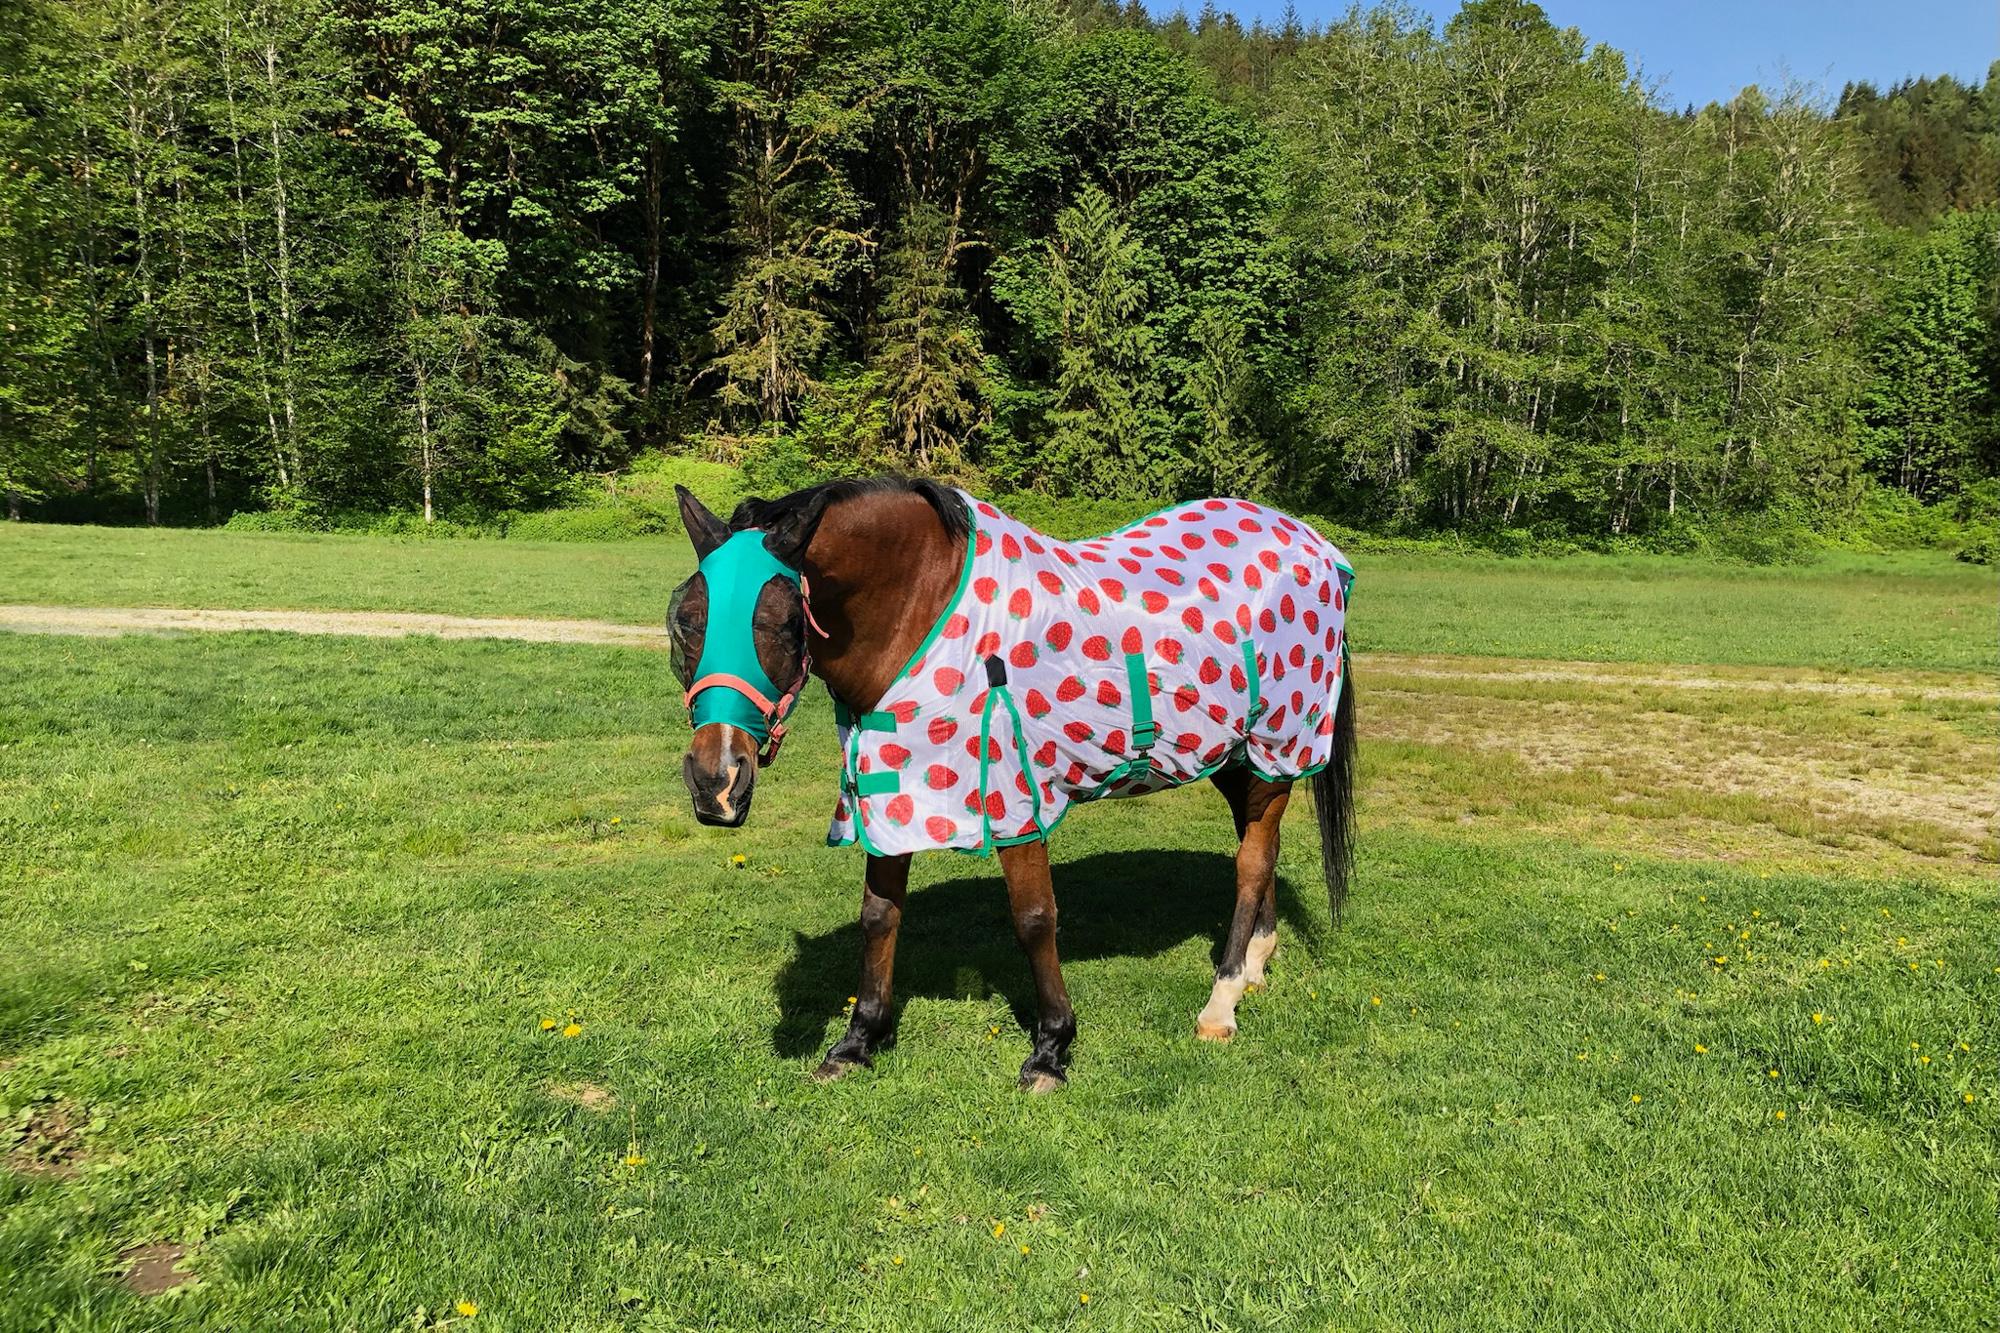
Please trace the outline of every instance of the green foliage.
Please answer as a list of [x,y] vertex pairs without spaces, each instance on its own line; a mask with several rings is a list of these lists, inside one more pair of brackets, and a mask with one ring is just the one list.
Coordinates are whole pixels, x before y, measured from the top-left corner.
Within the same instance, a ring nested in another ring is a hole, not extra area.
[[[11,515],[213,522],[272,503],[297,527],[390,508],[498,528],[511,513],[594,506],[602,478],[659,451],[737,464],[761,491],[890,466],[1061,498],[1249,493],[1366,529],[1512,549],[1801,531],[1846,541],[1877,479],[1938,506],[1997,471],[1999,79],[1849,87],[1833,113],[1795,90],[1756,90],[1682,115],[1653,102],[1624,59],[1520,0],[1475,0],[1439,29],[1396,7],[1357,11],[1325,28],[1242,22],[1215,9],[1153,21],[1139,7],[974,0],[524,0],[502,12],[429,0],[0,0],[0,487]],[[654,517],[575,520],[577,531],[653,532]]]

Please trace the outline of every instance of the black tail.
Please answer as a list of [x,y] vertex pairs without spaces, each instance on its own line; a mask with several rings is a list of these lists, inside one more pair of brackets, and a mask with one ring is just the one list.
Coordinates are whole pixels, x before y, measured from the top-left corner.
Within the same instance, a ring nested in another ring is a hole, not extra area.
[[1351,663],[1346,660],[1343,644],[1343,677],[1334,721],[1333,748],[1327,765],[1311,779],[1312,799],[1319,828],[1323,870],[1327,885],[1331,917],[1335,927],[1340,924],[1353,866],[1353,791],[1356,743],[1354,729],[1354,684]]

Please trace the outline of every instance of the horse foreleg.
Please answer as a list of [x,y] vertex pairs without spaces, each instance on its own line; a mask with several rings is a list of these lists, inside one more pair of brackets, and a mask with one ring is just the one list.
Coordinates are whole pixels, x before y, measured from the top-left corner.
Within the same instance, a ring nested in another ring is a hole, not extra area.
[[1056,943],[1057,915],[1046,844],[1037,840],[1001,849],[999,856],[1008,891],[1016,934],[1031,966],[1037,992],[1039,1012],[1033,1051],[1020,1071],[1021,1086],[1037,1093],[1053,1090],[1065,1082],[1069,1048],[1078,1027],[1062,978]]
[[1275,875],[1281,821],[1292,783],[1267,781],[1245,774],[1240,785],[1218,783],[1230,801],[1242,836],[1236,858],[1236,896],[1230,931],[1218,966],[1210,1000],[1197,1017],[1196,1034],[1204,1040],[1227,1041],[1236,1033],[1235,1008],[1246,990],[1263,984],[1265,964],[1275,950]]
[[911,857],[907,854],[887,857],[868,856],[860,921],[863,938],[862,974],[848,1030],[831,1048],[813,1076],[822,1081],[834,1079],[855,1066],[872,1067],[872,1054],[893,1030],[893,969],[896,940],[906,896]]

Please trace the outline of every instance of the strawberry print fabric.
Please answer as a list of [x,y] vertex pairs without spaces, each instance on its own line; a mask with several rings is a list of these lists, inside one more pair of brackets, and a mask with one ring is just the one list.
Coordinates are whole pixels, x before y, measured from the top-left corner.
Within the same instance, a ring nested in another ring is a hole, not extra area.
[[1264,778],[1296,778],[1319,770],[1331,754],[1335,707],[1344,677],[1344,617],[1353,571],[1339,551],[1304,523],[1253,502],[1210,498],[1163,511],[1109,535],[1075,542],[1056,541],[961,492],[975,526],[959,591],[917,656],[899,674],[874,712],[858,718],[839,711],[844,771],[829,840],[887,855],[949,847],[977,851],[1049,835],[1073,801],[1142,794],[1202,777],[1227,763],[1244,762]]

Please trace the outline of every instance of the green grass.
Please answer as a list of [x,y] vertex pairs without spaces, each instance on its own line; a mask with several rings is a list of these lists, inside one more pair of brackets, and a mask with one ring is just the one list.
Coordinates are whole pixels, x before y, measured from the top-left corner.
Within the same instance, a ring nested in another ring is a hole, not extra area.
[[[61,1107],[77,1127],[71,1176],[0,1173],[0,1328],[417,1328],[476,1300],[474,1330],[747,1328],[954,1329],[1214,1327],[1991,1328],[2000,1261],[1999,904],[1973,870],[1801,873],[1774,861],[1652,857],[1521,819],[1494,829],[1386,815],[1365,747],[1361,871],[1343,930],[1327,929],[1306,820],[1295,818],[1281,867],[1285,948],[1230,1047],[1191,1038],[1229,899],[1227,816],[1205,789],[1081,809],[1056,842],[1066,972],[1082,1025],[1071,1087],[1041,1100],[1014,1091],[1032,997],[991,862],[920,857],[900,953],[901,1042],[869,1073],[823,1088],[805,1079],[853,991],[860,859],[819,845],[832,798],[826,708],[816,700],[740,835],[695,828],[674,775],[683,739],[656,654],[632,649],[250,636],[0,639],[0,1141]],[[198,1283],[149,1301],[116,1282],[119,1250],[153,1240],[186,1245]],[[604,1111],[573,1102],[584,1085],[615,1099]]]
[[[1360,649],[1599,660],[1991,670],[1996,666],[1991,575],[1937,552],[1890,556],[1830,555],[1807,567],[1754,568],[1670,557],[1473,558],[1388,554],[1355,556],[1360,575],[1353,639]],[[679,537],[602,544],[454,541],[0,524],[0,602],[118,606],[278,607],[571,617],[650,625],[661,620],[669,591],[692,567],[691,552]]]

